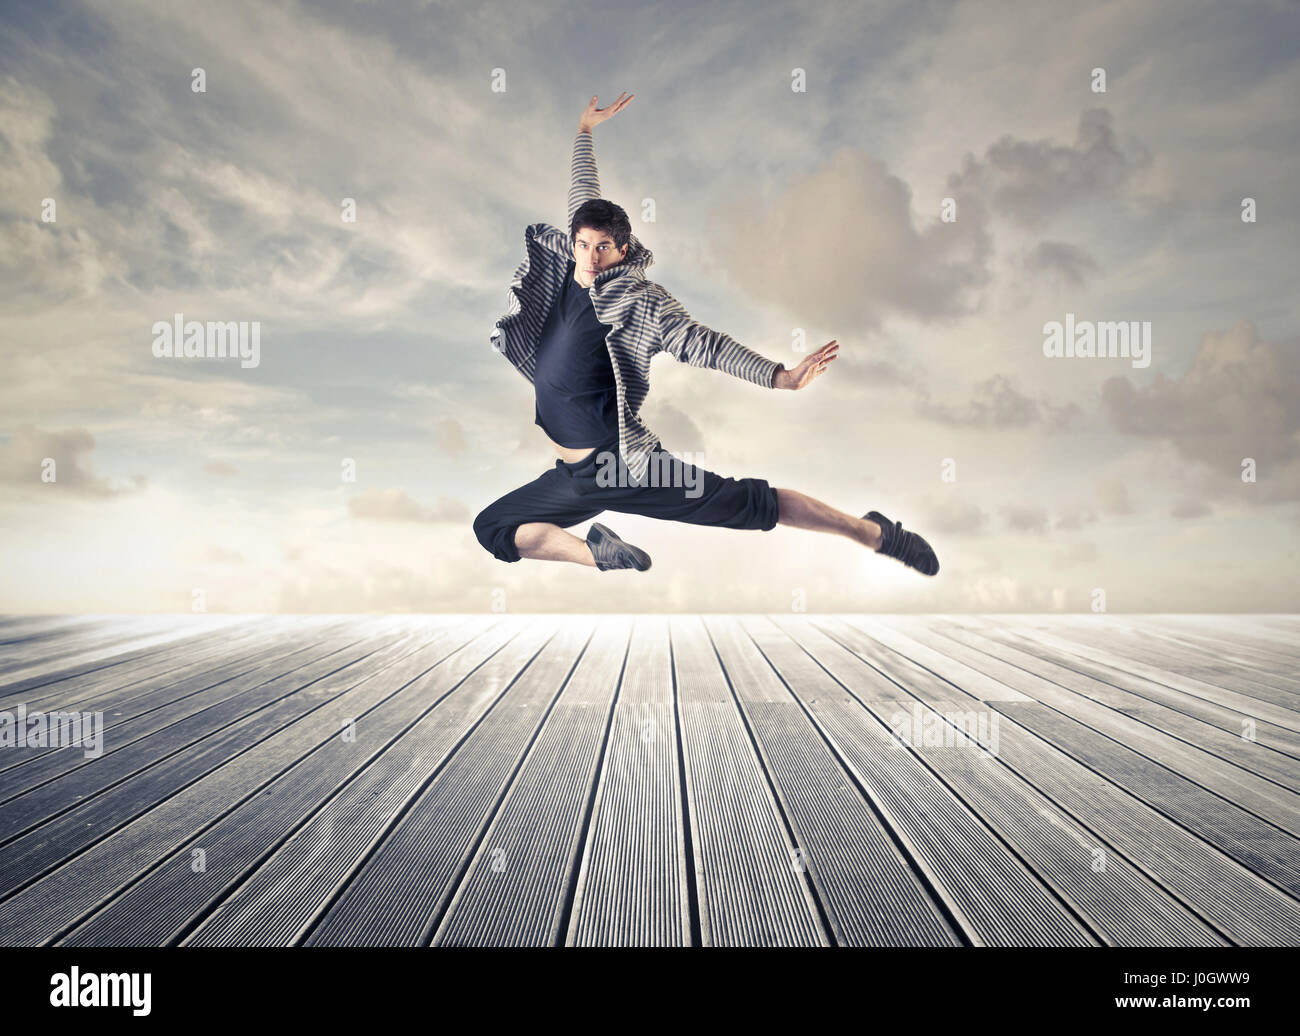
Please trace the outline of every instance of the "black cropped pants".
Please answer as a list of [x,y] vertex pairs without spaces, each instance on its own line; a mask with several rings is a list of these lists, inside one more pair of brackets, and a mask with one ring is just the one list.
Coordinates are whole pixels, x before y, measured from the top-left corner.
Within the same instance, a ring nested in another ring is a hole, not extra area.
[[608,484],[618,458],[618,444],[616,438],[573,463],[557,459],[553,468],[526,484],[497,499],[476,516],[473,525],[478,542],[497,559],[512,563],[521,559],[513,538],[519,525],[532,522],[551,523],[564,528],[592,519],[607,510],[687,523],[738,529],[771,530],[778,524],[778,500],[776,491],[765,479],[724,477],[683,461],[658,448],[650,454],[650,464],[657,473],[657,485],[640,486]]

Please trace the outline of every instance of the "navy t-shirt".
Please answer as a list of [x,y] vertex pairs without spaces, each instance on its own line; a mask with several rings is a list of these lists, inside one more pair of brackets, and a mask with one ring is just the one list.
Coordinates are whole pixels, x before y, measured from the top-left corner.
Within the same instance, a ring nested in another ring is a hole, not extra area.
[[572,260],[567,264],[564,286],[544,325],[535,360],[536,422],[556,444],[566,447],[596,447],[618,437],[616,385],[605,337],[612,326],[599,322],[587,290],[574,280],[575,265]]

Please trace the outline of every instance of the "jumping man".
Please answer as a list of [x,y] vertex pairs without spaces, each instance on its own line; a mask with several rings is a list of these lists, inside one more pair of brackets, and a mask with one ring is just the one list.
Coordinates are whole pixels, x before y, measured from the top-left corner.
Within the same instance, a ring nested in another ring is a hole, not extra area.
[[[592,523],[584,541],[564,530],[610,511],[725,528],[771,530],[778,524],[843,535],[932,577],[940,570],[936,555],[926,540],[874,510],[856,518],[795,490],[771,487],[763,478],[725,478],[672,457],[637,415],[649,389],[650,359],[661,349],[687,364],[721,371],[764,388],[798,390],[809,386],[835,360],[839,344],[833,339],[790,370],[751,351],[731,337],[695,322],[665,289],[645,276],[653,254],[635,238],[624,209],[601,197],[592,141],[592,128],[622,110],[635,96],[624,94],[612,105],[599,110],[594,96],[581,115],[572,155],[568,234],[543,222],[525,228],[526,257],[514,274],[508,313],[495,324],[491,342],[535,387],[535,421],[559,454],[553,469],[491,503],[474,520],[475,537],[497,559],[510,563],[525,558],[574,562],[603,570],[650,568],[651,557],[600,523]],[[667,480],[652,477],[666,468],[673,473]]]

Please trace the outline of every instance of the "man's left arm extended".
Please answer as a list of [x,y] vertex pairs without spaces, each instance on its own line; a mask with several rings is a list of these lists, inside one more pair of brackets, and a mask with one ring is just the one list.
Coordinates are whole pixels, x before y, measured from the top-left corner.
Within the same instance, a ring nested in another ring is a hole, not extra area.
[[715,369],[763,387],[775,388],[778,374],[785,369],[783,365],[753,352],[725,333],[713,330],[692,319],[676,299],[665,291],[656,303],[655,318],[662,349],[673,355],[678,361],[697,367]]

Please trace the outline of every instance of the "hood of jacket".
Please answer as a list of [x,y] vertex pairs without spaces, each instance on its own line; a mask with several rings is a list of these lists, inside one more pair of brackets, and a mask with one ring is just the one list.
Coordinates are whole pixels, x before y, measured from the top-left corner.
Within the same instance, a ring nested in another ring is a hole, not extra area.
[[[629,237],[627,252],[622,262],[599,273],[589,290],[592,295],[604,299],[616,298],[628,292],[644,288],[649,282],[645,272],[654,260],[652,251],[646,247],[632,233]],[[540,243],[557,255],[563,254],[567,261],[574,261],[572,249],[566,232],[544,223],[531,225],[526,230],[527,241]]]

